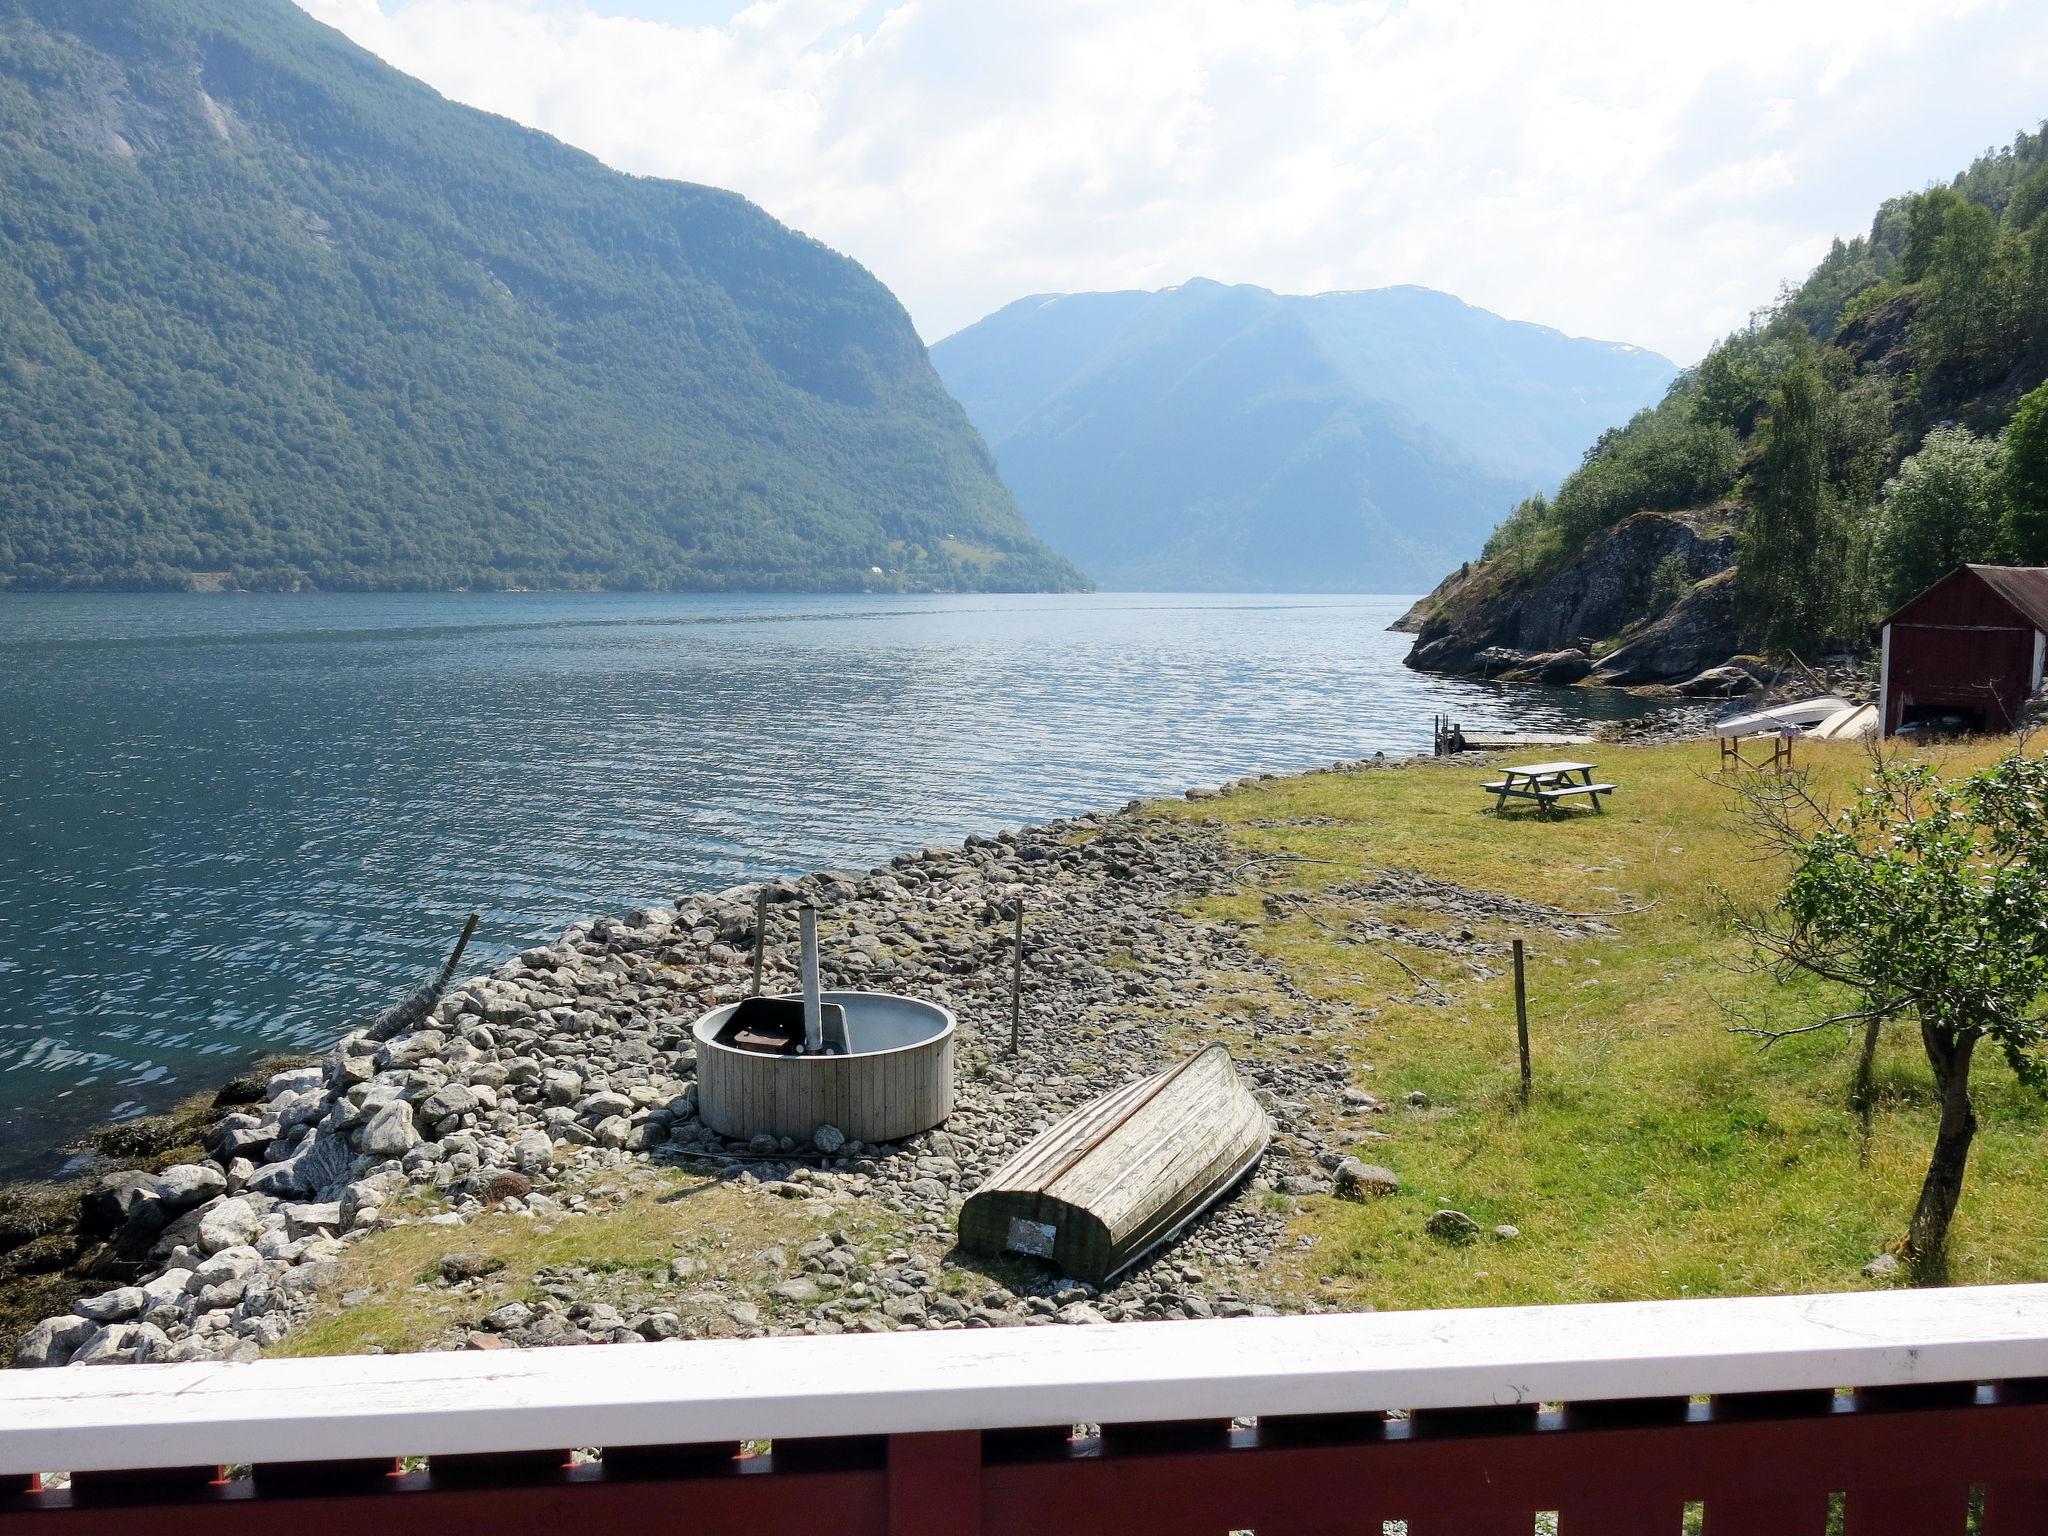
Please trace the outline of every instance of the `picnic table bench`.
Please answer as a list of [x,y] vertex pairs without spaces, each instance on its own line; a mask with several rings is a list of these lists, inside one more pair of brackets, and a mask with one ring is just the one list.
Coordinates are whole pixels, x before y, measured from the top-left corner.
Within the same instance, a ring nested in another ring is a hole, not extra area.
[[1559,761],[1503,767],[1501,779],[1483,784],[1482,788],[1496,796],[1495,813],[1504,811],[1510,798],[1536,801],[1543,810],[1552,809],[1561,800],[1578,796],[1587,796],[1596,811],[1603,811],[1602,796],[1612,793],[1619,785],[1593,782],[1594,764]]

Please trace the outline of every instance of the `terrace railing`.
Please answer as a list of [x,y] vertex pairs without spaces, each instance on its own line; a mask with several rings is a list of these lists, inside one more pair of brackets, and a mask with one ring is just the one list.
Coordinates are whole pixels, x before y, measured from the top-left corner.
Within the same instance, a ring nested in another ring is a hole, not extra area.
[[610,1531],[919,1536],[1195,1536],[1377,1536],[1395,1521],[1411,1536],[1525,1536],[1553,1520],[1560,1536],[1824,1536],[1832,1523],[1847,1536],[2048,1536],[2048,1285],[1744,1299],[827,1337],[0,1373],[0,1536],[198,1536],[294,1530],[584,1535]]

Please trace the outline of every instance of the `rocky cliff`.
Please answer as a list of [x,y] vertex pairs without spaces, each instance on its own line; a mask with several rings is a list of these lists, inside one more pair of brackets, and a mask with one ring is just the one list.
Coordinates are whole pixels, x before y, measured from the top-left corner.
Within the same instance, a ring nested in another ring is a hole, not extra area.
[[1502,560],[1469,564],[1449,577],[1397,625],[1417,635],[1407,663],[1418,669],[1503,679],[1633,686],[1671,684],[1688,693],[1724,693],[1730,681],[1716,672],[1744,649],[1732,603],[1734,535],[1726,506],[1694,512],[1637,514],[1594,537],[1561,564],[1532,571]]

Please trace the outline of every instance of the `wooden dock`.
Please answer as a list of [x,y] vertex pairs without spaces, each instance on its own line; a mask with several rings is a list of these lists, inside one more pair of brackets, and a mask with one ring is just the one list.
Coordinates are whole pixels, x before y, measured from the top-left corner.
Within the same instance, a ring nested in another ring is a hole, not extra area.
[[1596,739],[1591,735],[1524,732],[1492,727],[1466,727],[1447,716],[1432,716],[1433,750],[1435,756],[1445,756],[1463,752],[1523,751],[1589,745]]

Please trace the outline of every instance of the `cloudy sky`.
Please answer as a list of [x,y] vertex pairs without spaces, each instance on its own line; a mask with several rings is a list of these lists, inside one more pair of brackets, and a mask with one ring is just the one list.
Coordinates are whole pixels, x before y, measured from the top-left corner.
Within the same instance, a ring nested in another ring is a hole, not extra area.
[[449,96],[546,130],[625,170],[727,186],[864,263],[893,288],[931,341],[1026,293],[1173,284],[1195,274],[1298,292],[1413,282],[1443,289],[1506,315],[1656,348],[1685,363],[1823,254],[1832,235],[1859,232],[1882,197],[1951,175],[1982,149],[2048,116],[2048,6],[2032,0],[1372,0],[1349,4],[1264,0],[761,0],[741,8],[710,0],[299,0],[308,11]]

